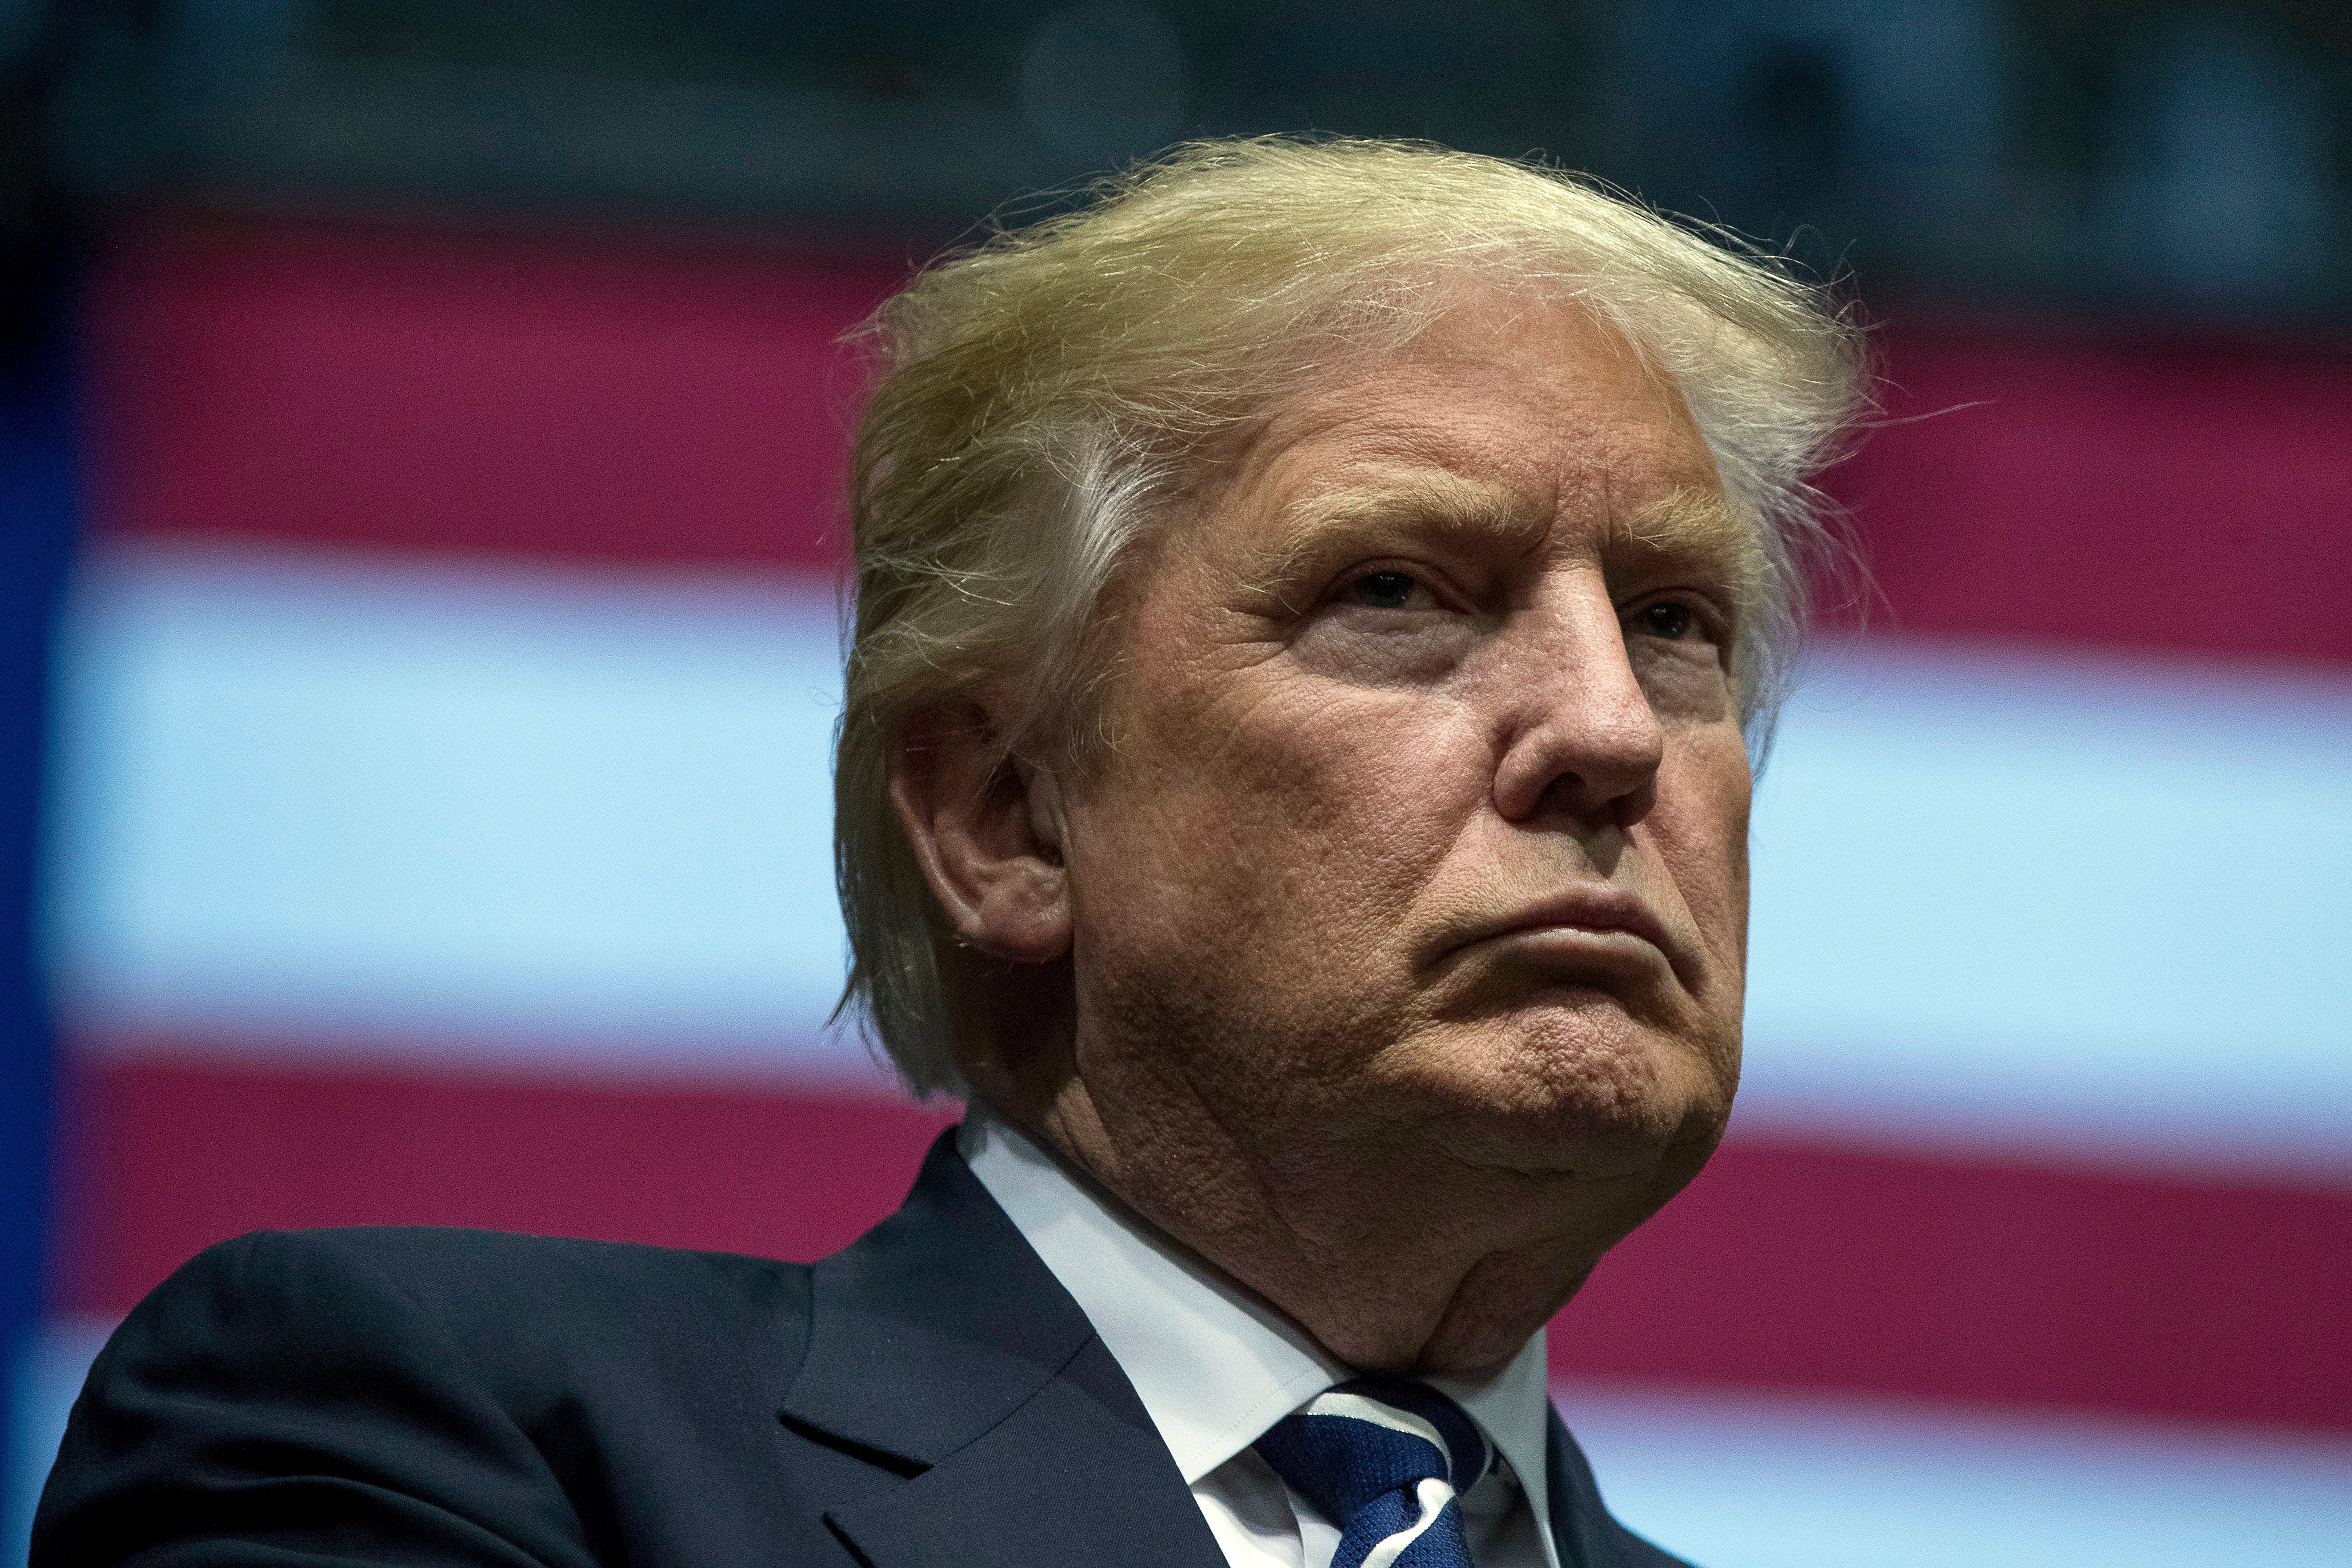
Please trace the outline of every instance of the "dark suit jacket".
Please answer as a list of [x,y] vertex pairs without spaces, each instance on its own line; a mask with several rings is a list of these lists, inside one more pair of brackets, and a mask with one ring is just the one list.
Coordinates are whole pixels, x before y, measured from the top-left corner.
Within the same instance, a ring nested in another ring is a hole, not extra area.
[[[253,1234],[212,1249],[178,1271],[130,1316],[94,1365],[39,1508],[33,1568],[131,1563],[149,1568],[416,1563],[697,1568],[720,1564],[1216,1566],[1220,1549],[1128,1382],[1079,1310],[942,1137],[903,1208],[848,1249],[811,1267],[746,1257],[450,1229],[381,1228]],[[1554,1416],[1549,1454],[1553,1526],[1565,1560],[1580,1568],[1661,1568],[1676,1561],[1622,1529],[1604,1511],[1584,1459]]]

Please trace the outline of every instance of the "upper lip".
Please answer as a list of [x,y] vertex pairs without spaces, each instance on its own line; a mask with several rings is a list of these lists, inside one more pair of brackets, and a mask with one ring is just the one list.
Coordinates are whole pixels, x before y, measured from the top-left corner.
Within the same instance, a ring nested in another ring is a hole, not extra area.
[[1637,894],[1611,884],[1585,884],[1559,889],[1475,930],[1462,946],[1526,931],[1557,928],[1627,932],[1650,943],[1679,971],[1687,957],[1683,946]]

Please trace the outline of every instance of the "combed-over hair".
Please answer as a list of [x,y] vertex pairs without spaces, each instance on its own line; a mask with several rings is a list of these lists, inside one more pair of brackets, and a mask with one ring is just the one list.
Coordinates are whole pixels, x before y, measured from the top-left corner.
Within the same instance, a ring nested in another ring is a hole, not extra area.
[[1269,138],[1192,143],[1103,182],[1077,209],[986,238],[927,267],[862,329],[878,373],[856,429],[851,484],[856,595],[836,757],[836,873],[852,956],[842,1010],[862,1019],[915,1092],[960,1092],[953,998],[972,968],[938,908],[891,804],[887,773],[894,737],[908,716],[989,686],[1004,704],[993,740],[1008,759],[1083,763],[1104,668],[1096,611],[1133,546],[1183,495],[1208,486],[1245,434],[1287,389],[1403,345],[1468,284],[1527,288],[1582,302],[1678,387],[1712,453],[1731,506],[1756,528],[1758,579],[1732,657],[1745,732],[1759,762],[1804,617],[1806,568],[1824,541],[1822,502],[1811,486],[1864,395],[1859,338],[1820,290],[1766,258],[1675,224],[1571,172],[1412,142]]

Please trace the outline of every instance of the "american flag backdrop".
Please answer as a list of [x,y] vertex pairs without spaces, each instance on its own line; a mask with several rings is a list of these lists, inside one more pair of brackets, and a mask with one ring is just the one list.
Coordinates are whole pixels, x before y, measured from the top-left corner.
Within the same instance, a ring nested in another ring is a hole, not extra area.
[[[440,1222],[815,1258],[889,1210],[951,1106],[910,1106],[829,1016],[843,967],[830,866],[829,737],[840,680],[839,490],[858,379],[836,340],[903,276],[895,257],[180,216],[127,223],[89,273],[74,333],[84,534],[57,649],[41,940],[59,1020],[59,1158],[50,1313],[15,1419],[18,1520],[97,1337],[143,1292],[204,1245],[258,1227]],[[1864,631],[1821,640],[1758,795],[1747,1074],[1730,1140],[1694,1186],[1616,1251],[1550,1330],[1560,1405],[1628,1522],[1710,1566],[2352,1563],[2352,357],[2290,343],[2099,337],[2027,320],[1895,319],[1881,337],[1886,420],[1833,481],[1865,538],[1881,601]]]

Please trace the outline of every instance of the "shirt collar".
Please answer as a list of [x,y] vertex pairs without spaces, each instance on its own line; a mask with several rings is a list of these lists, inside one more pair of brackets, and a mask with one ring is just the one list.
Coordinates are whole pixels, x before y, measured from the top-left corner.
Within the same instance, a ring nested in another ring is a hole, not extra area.
[[[1122,1369],[1190,1486],[1252,1446],[1276,1421],[1354,1374],[1276,1311],[1254,1299],[1063,1166],[1024,1136],[974,1107],[960,1130],[958,1147],[973,1173],[1079,1306]],[[1481,1379],[1428,1378],[1472,1416],[1509,1464],[1549,1546],[1547,1467],[1549,1400],[1544,1337],[1539,1332],[1502,1370]]]

